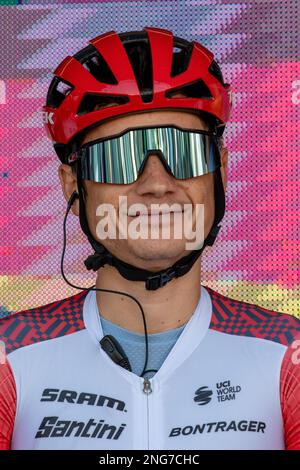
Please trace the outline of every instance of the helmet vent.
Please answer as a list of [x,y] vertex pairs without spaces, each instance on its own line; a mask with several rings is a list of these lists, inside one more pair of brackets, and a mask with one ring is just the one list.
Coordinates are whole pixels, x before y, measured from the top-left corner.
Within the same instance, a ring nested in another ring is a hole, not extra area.
[[213,60],[208,69],[211,75],[213,75],[224,87],[225,85],[225,84],[221,70],[218,64],[215,60]]
[[211,95],[210,91],[204,82],[201,79],[180,87],[174,88],[173,89],[166,92],[165,95],[168,98],[173,98],[175,94],[180,93],[184,94],[186,97],[193,98],[212,99],[212,95]]
[[80,115],[95,111],[106,107],[117,106],[129,103],[129,98],[126,96],[102,95],[101,94],[87,93],[83,98],[78,109],[77,114]]
[[63,80],[58,77],[54,77],[50,84],[49,89],[47,94],[46,105],[48,107],[54,108],[58,108],[64,100],[71,92],[74,88],[71,84]]
[[120,35],[124,47],[126,51],[140,91],[141,97],[143,102],[151,102],[153,99],[153,79],[152,60],[149,42],[148,43],[147,37],[141,38],[135,41],[133,40],[126,42],[127,37],[123,37]]
[[[174,38],[173,52],[171,72],[171,77],[177,76],[187,70],[190,60],[192,48],[192,45],[186,41],[181,45],[178,40],[178,38]],[[180,41],[181,43],[184,41]]]
[[100,82],[110,84],[118,84],[118,82],[107,63],[97,49],[91,44],[90,45],[78,52],[73,57],[80,62],[83,66],[94,78]]

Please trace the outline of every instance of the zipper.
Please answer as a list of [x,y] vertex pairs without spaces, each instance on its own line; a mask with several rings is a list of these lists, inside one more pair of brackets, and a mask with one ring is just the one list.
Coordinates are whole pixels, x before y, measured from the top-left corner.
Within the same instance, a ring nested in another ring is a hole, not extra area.
[[148,395],[148,394],[152,393],[152,389],[150,380],[146,378],[144,380],[143,388],[143,392]]
[[149,414],[149,401],[148,397],[152,392],[151,382],[149,379],[145,378],[143,384],[143,393],[146,394],[147,404],[147,420],[148,440],[147,438],[148,444],[148,450],[150,447],[150,433]]

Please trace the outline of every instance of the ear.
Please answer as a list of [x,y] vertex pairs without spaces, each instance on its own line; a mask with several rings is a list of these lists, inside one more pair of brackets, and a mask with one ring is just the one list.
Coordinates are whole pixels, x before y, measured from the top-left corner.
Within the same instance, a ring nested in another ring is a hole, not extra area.
[[[68,202],[73,192],[76,191],[78,192],[77,181],[76,173],[72,169],[71,165],[61,164],[58,169],[58,174],[62,188],[64,196],[67,202]],[[78,197],[73,204],[71,209],[74,215],[79,216],[79,202]]]
[[220,168],[222,180],[223,182],[224,192],[226,192],[227,186],[228,166],[228,149],[223,145],[222,145],[220,153],[221,153],[221,168]]

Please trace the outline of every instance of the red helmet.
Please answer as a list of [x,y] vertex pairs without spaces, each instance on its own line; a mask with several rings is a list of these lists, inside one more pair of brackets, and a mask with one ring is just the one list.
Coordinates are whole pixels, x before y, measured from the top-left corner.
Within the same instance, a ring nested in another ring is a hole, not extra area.
[[[196,112],[211,119],[217,131],[221,136],[230,117],[232,102],[230,85],[225,83],[220,69],[212,53],[198,42],[189,42],[181,38],[174,37],[171,31],[157,28],[147,27],[142,31],[117,34],[113,31],[105,33],[91,40],[89,45],[73,56],[67,56],[56,69],[48,91],[46,104],[43,108],[45,128],[60,159],[64,162],[72,149],[72,145],[89,129],[105,120],[126,114],[164,108],[184,109]],[[186,97],[172,97],[179,92],[183,93]]]

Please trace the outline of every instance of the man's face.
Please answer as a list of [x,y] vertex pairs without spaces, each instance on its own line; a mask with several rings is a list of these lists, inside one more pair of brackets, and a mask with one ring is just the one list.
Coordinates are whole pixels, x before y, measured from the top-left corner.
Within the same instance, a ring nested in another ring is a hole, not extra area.
[[[213,173],[183,180],[177,179],[168,173],[157,155],[153,152],[149,157],[142,172],[134,183],[126,185],[97,183],[86,179],[85,184],[87,193],[86,202],[86,210],[90,229],[95,239],[99,239],[96,232],[96,227],[100,220],[96,212],[98,206],[102,204],[110,204],[115,208],[117,217],[117,235],[119,224],[119,197],[124,195],[127,199],[127,211],[125,219],[128,227],[138,216],[144,227],[148,224],[150,233],[150,224],[154,224],[159,233],[158,239],[151,239],[150,234],[147,239],[133,239],[129,237],[125,239],[106,239],[101,241],[106,248],[117,257],[129,263],[145,269],[154,270],[159,270],[171,265],[190,251],[186,250],[186,243],[191,241],[184,236],[180,239],[174,236],[174,225],[181,218],[184,226],[184,213],[170,213],[166,220],[159,216],[151,216],[151,205],[164,203],[170,206],[176,202],[183,211],[185,203],[193,206],[193,228],[195,229],[196,204],[204,204],[204,239],[209,232],[214,220],[214,186]],[[143,113],[138,113],[119,117],[98,126],[87,132],[81,144],[87,143],[100,138],[110,137],[120,133],[128,128],[167,125],[174,125],[182,128],[198,130],[208,130],[207,126],[196,114],[184,111],[160,110]],[[61,165],[59,172],[65,195],[67,199],[76,188],[76,181],[72,179],[69,165]],[[138,203],[143,204],[148,210],[148,215],[132,215],[129,209],[131,205]],[[226,188],[227,178],[226,172],[227,162],[227,149],[222,148],[221,155],[223,184]],[[162,227],[171,235],[168,240],[162,236]],[[78,215],[78,200],[72,211]]]

